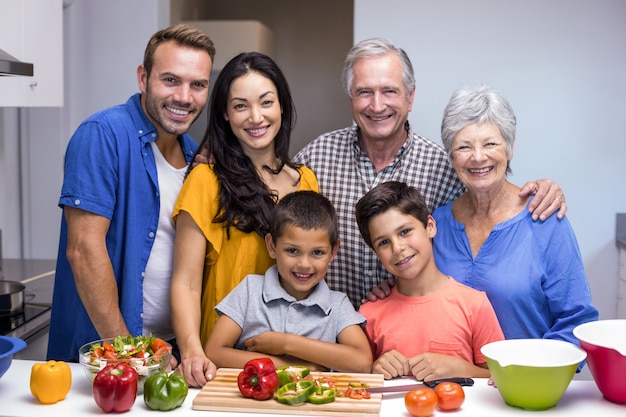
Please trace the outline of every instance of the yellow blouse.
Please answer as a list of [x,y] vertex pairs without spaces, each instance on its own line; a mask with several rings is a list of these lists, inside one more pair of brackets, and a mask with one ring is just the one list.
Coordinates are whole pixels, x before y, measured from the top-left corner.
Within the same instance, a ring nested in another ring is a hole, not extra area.
[[[223,298],[249,274],[264,274],[275,261],[268,255],[264,240],[258,233],[244,233],[234,227],[230,228],[230,239],[226,234],[226,230],[221,223],[214,223],[213,219],[217,213],[219,194],[218,180],[209,164],[202,164],[193,169],[184,182],[174,209],[173,215],[174,223],[180,210],[188,212],[202,231],[207,241],[207,249],[203,280],[203,287],[201,304],[202,312],[200,335],[203,346],[218,318],[214,308]],[[317,180],[313,171],[306,167],[300,167],[300,181],[299,190],[311,190],[319,192]]]

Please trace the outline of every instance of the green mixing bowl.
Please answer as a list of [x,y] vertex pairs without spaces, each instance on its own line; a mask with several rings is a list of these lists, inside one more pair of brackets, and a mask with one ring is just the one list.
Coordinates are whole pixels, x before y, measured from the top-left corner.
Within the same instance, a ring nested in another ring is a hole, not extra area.
[[542,410],[550,408],[556,405],[563,395],[574,375],[578,366],[586,357],[586,352],[574,344],[558,340],[542,339],[512,339],[490,343],[482,347],[481,351],[485,356],[495,384],[505,402],[510,406],[518,407],[529,410]]

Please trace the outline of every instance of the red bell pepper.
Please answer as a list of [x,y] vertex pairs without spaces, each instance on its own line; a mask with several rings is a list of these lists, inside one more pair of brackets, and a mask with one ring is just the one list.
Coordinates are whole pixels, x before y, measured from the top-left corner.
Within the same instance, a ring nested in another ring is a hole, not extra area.
[[272,398],[274,394],[279,387],[279,378],[274,364],[270,358],[257,358],[249,361],[245,364],[243,369],[238,376],[238,386],[240,391],[244,397],[259,400],[266,400]]
[[114,365],[108,365],[98,372],[93,382],[93,394],[96,404],[106,413],[116,412],[120,413],[130,410],[136,400],[138,385],[138,375],[134,368],[122,363]]

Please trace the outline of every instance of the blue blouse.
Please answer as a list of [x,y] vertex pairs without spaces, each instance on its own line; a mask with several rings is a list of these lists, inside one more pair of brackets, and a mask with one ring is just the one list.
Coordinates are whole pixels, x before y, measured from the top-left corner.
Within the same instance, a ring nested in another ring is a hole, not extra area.
[[533,338],[559,339],[579,344],[572,331],[577,325],[599,319],[597,310],[593,305],[582,259],[572,227],[566,218],[560,220],[554,215],[543,221],[533,221],[529,212],[525,210],[514,217],[494,227],[475,258],[473,257],[463,224],[455,220],[452,214],[452,203],[448,203],[433,212],[437,227],[437,234],[434,239],[434,255],[437,266],[444,274],[451,275],[460,282],[475,289],[485,291],[493,306],[506,339]]

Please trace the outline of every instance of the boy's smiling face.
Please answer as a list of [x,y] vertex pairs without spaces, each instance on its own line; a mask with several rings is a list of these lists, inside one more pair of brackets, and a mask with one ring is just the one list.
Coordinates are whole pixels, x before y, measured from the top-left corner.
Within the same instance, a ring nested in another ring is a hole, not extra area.
[[334,259],[338,246],[332,247],[328,231],[323,229],[312,229],[308,230],[292,225],[285,226],[283,235],[277,238],[275,244],[270,234],[265,237],[267,249],[271,257],[276,259],[277,267],[282,287],[291,295],[298,300],[306,299],[317,284],[325,278],[329,264]]
[[426,228],[421,221],[414,217],[403,213],[398,208],[392,208],[370,219],[368,226],[373,248],[387,271],[399,278],[410,279],[416,279],[432,261],[433,253],[431,240],[436,234],[435,220],[429,215]]

